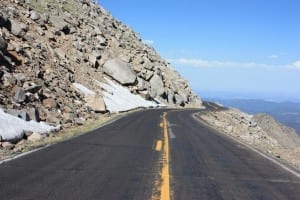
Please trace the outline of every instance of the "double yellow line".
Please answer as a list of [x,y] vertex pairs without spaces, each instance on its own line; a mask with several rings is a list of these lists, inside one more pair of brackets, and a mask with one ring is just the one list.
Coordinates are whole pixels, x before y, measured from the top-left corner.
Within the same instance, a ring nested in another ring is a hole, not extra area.
[[166,117],[167,113],[163,113],[162,120],[162,125],[164,137],[163,150],[163,155],[164,155],[163,159],[163,163],[161,176],[162,182],[160,190],[160,200],[170,200],[170,177],[169,166],[170,162],[169,157],[169,144],[168,127]]

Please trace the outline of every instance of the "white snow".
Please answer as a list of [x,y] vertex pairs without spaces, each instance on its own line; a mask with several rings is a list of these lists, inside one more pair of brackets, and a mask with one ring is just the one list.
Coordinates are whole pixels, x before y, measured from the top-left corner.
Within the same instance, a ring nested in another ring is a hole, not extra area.
[[78,90],[84,94],[97,94],[95,92],[91,90],[79,83],[73,83],[73,84]]
[[[166,105],[160,103],[158,100],[152,101],[148,101],[141,97],[142,96],[136,95],[131,93],[128,88],[125,87],[106,78],[105,77],[106,83],[98,82],[100,81],[94,80],[96,84],[104,90],[103,93],[103,99],[105,103],[107,109],[111,112],[115,112],[126,111],[141,107],[147,108],[150,107],[156,107],[160,106],[161,107]],[[95,92],[89,89],[85,86],[79,83],[73,83],[74,86],[81,92],[86,95],[87,94],[96,94]]]
[[157,107],[158,105],[157,103],[143,99],[141,96],[133,94],[128,90],[128,88],[122,86],[108,79],[106,79],[106,83],[102,83],[98,81],[94,80],[98,85],[104,89],[103,96],[107,109],[111,112],[127,111],[135,108],[142,107]]
[[24,136],[24,131],[30,131],[42,134],[50,132],[59,129],[59,127],[54,127],[42,122],[39,123],[34,121],[25,121],[21,119],[6,113],[0,108],[0,136],[1,136],[3,140],[15,140],[20,139]]

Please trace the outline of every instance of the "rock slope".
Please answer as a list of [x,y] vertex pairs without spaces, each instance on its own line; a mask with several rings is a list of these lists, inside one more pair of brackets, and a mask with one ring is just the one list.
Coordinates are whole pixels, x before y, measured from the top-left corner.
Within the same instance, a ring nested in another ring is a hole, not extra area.
[[219,109],[202,112],[197,115],[198,117],[206,122],[213,127],[222,132],[235,138],[245,143],[255,147],[268,154],[289,163],[291,165],[300,169],[300,162],[299,158],[300,154],[300,137],[296,133],[294,129],[285,126],[281,124],[276,121],[270,116],[265,114],[251,115],[242,112],[236,109],[221,107]]
[[[107,92],[98,82],[105,84],[108,80],[125,88],[133,94],[159,105],[176,106],[180,107],[201,106],[201,101],[192,91],[190,86],[176,71],[172,69],[169,63],[160,57],[152,47],[143,43],[139,35],[117,20],[109,13],[96,3],[90,0],[75,0],[71,1],[61,0],[1,0],[0,5],[0,108],[9,113],[25,120],[43,121],[53,125],[70,126],[74,124],[81,124],[87,120],[96,118],[101,114],[109,111],[105,96]],[[90,93],[83,92],[75,86],[88,89]],[[117,95],[110,95],[117,98],[123,98]]]

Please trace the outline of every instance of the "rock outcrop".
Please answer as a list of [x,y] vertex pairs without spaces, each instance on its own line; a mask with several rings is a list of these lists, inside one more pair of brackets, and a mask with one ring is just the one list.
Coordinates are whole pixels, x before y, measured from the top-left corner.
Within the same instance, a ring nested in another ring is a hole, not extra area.
[[[159,102],[163,105],[187,107],[201,105],[201,100],[192,92],[191,88],[170,65],[166,60],[162,59],[152,47],[143,43],[141,37],[127,26],[117,20],[99,5],[90,0],[76,0],[72,1],[54,0],[37,1],[33,0],[1,0],[0,6],[0,107],[6,111],[25,120],[32,120],[43,121],[53,125],[69,126],[84,121],[96,118],[104,112],[108,112],[103,97],[103,89],[96,82],[105,82],[106,77],[128,88],[131,93],[152,101]],[[79,83],[96,93],[92,96],[87,96],[74,87],[73,83]]]

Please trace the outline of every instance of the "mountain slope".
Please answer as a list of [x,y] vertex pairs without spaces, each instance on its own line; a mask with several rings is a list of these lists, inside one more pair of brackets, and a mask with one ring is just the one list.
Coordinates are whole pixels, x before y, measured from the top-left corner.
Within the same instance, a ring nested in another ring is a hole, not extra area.
[[89,0],[76,0],[72,1],[56,0],[37,1],[33,0],[2,0],[0,10],[0,107],[6,111],[25,120],[43,121],[53,125],[70,125],[97,118],[100,114],[110,111],[120,111],[120,109],[112,109],[107,105],[122,99],[125,103],[130,101],[129,96],[112,95],[106,88],[111,88],[117,85],[132,94],[147,101],[135,107],[158,106],[162,105],[187,107],[192,106],[201,106],[201,101],[192,91],[188,84],[165,60],[160,57],[152,47],[144,44],[138,34],[125,25],[115,19],[105,10],[94,2]]

